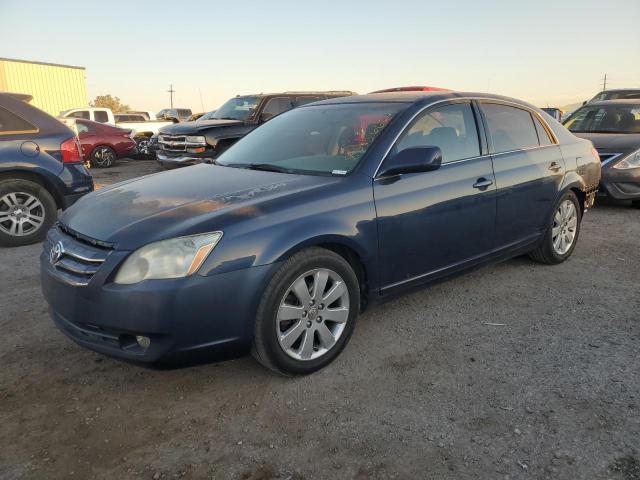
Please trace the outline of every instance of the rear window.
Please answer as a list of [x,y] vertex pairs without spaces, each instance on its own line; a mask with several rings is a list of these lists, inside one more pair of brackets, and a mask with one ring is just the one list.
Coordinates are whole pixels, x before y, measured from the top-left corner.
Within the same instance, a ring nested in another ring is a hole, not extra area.
[[3,135],[19,134],[24,133],[33,133],[38,131],[37,127],[28,122],[17,115],[1,107],[0,108],[0,134]]
[[531,114],[526,110],[505,105],[498,104],[484,103],[482,107],[486,117],[493,146],[493,152],[498,153],[535,147],[539,146],[538,134],[537,134]]

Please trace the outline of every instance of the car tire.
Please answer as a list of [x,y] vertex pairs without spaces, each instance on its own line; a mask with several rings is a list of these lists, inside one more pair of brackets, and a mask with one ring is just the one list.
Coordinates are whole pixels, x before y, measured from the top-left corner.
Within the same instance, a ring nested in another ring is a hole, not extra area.
[[631,203],[632,208],[640,209],[640,200],[633,200]]
[[155,156],[149,151],[148,147],[152,138],[145,136],[139,136],[134,139],[137,145],[137,157],[141,159],[151,159]]
[[[325,367],[339,355],[348,342],[354,329],[360,306],[360,291],[358,279],[349,263],[336,253],[322,248],[313,247],[296,253],[283,264],[274,275],[265,290],[257,311],[252,350],[253,357],[267,368],[284,375],[297,375],[308,374]],[[303,304],[301,297],[308,301]],[[323,290],[316,293],[317,288]]]
[[109,168],[113,166],[117,158],[117,154],[114,149],[108,146],[104,145],[99,145],[92,150],[90,162],[92,166],[99,168]]
[[50,193],[38,183],[21,179],[0,180],[0,246],[11,247],[27,245],[41,241],[45,238],[47,232],[56,220],[57,214],[56,202]]
[[570,257],[574,250],[578,240],[582,215],[580,203],[575,193],[571,191],[567,191],[562,196],[555,206],[551,217],[550,224],[542,240],[539,244],[529,255],[532,259],[540,263],[551,264],[558,264],[563,262]]

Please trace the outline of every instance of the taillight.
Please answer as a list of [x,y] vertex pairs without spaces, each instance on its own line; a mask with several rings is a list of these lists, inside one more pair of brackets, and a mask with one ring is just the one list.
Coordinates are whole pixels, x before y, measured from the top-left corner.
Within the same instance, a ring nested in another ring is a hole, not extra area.
[[79,163],[83,161],[83,159],[81,151],[80,146],[76,137],[72,137],[61,144],[61,151],[62,159],[63,163]]
[[601,161],[600,158],[599,154],[595,147],[592,147],[592,152],[595,158],[599,161]]

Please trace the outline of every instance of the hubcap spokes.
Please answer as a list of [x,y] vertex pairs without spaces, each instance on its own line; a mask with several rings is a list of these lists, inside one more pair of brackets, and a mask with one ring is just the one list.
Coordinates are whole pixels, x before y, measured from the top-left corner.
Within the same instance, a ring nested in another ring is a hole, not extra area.
[[45,217],[44,208],[41,202],[34,196],[28,193],[22,192],[14,192],[3,195],[0,199],[0,230],[12,236],[23,236],[28,235],[38,230],[44,222]]
[[573,202],[569,200],[565,200],[561,204],[556,212],[552,229],[552,237],[553,247],[556,253],[562,255],[566,254],[574,243],[578,223],[577,211]]
[[280,303],[276,318],[276,331],[281,348],[291,357],[300,360],[312,360],[325,354],[334,347],[344,330],[349,314],[349,295],[345,282],[337,273],[327,269],[315,269],[300,276],[290,285]]

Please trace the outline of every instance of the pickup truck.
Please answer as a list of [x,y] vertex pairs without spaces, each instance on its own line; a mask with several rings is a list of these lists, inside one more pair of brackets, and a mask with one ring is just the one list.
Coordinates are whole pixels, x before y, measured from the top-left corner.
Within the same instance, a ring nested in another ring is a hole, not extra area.
[[318,101],[339,97],[354,95],[352,91],[326,91],[324,92],[288,92],[237,96],[229,100],[213,113],[209,114],[195,122],[178,123],[162,127],[158,135],[159,149],[156,156],[161,167],[165,169],[212,161],[239,139],[263,123],[277,115],[296,107]]
[[[145,156],[149,155],[148,146],[150,138],[155,134],[163,127],[173,125],[174,121],[158,120],[145,120],[143,115],[125,114],[115,114],[108,108],[90,107],[92,108],[83,108],[73,109],[61,112],[60,118],[78,118],[112,125],[123,129],[130,130],[134,133],[134,139],[137,144],[137,148],[140,155]],[[139,118],[139,121],[130,121],[134,116]]]

